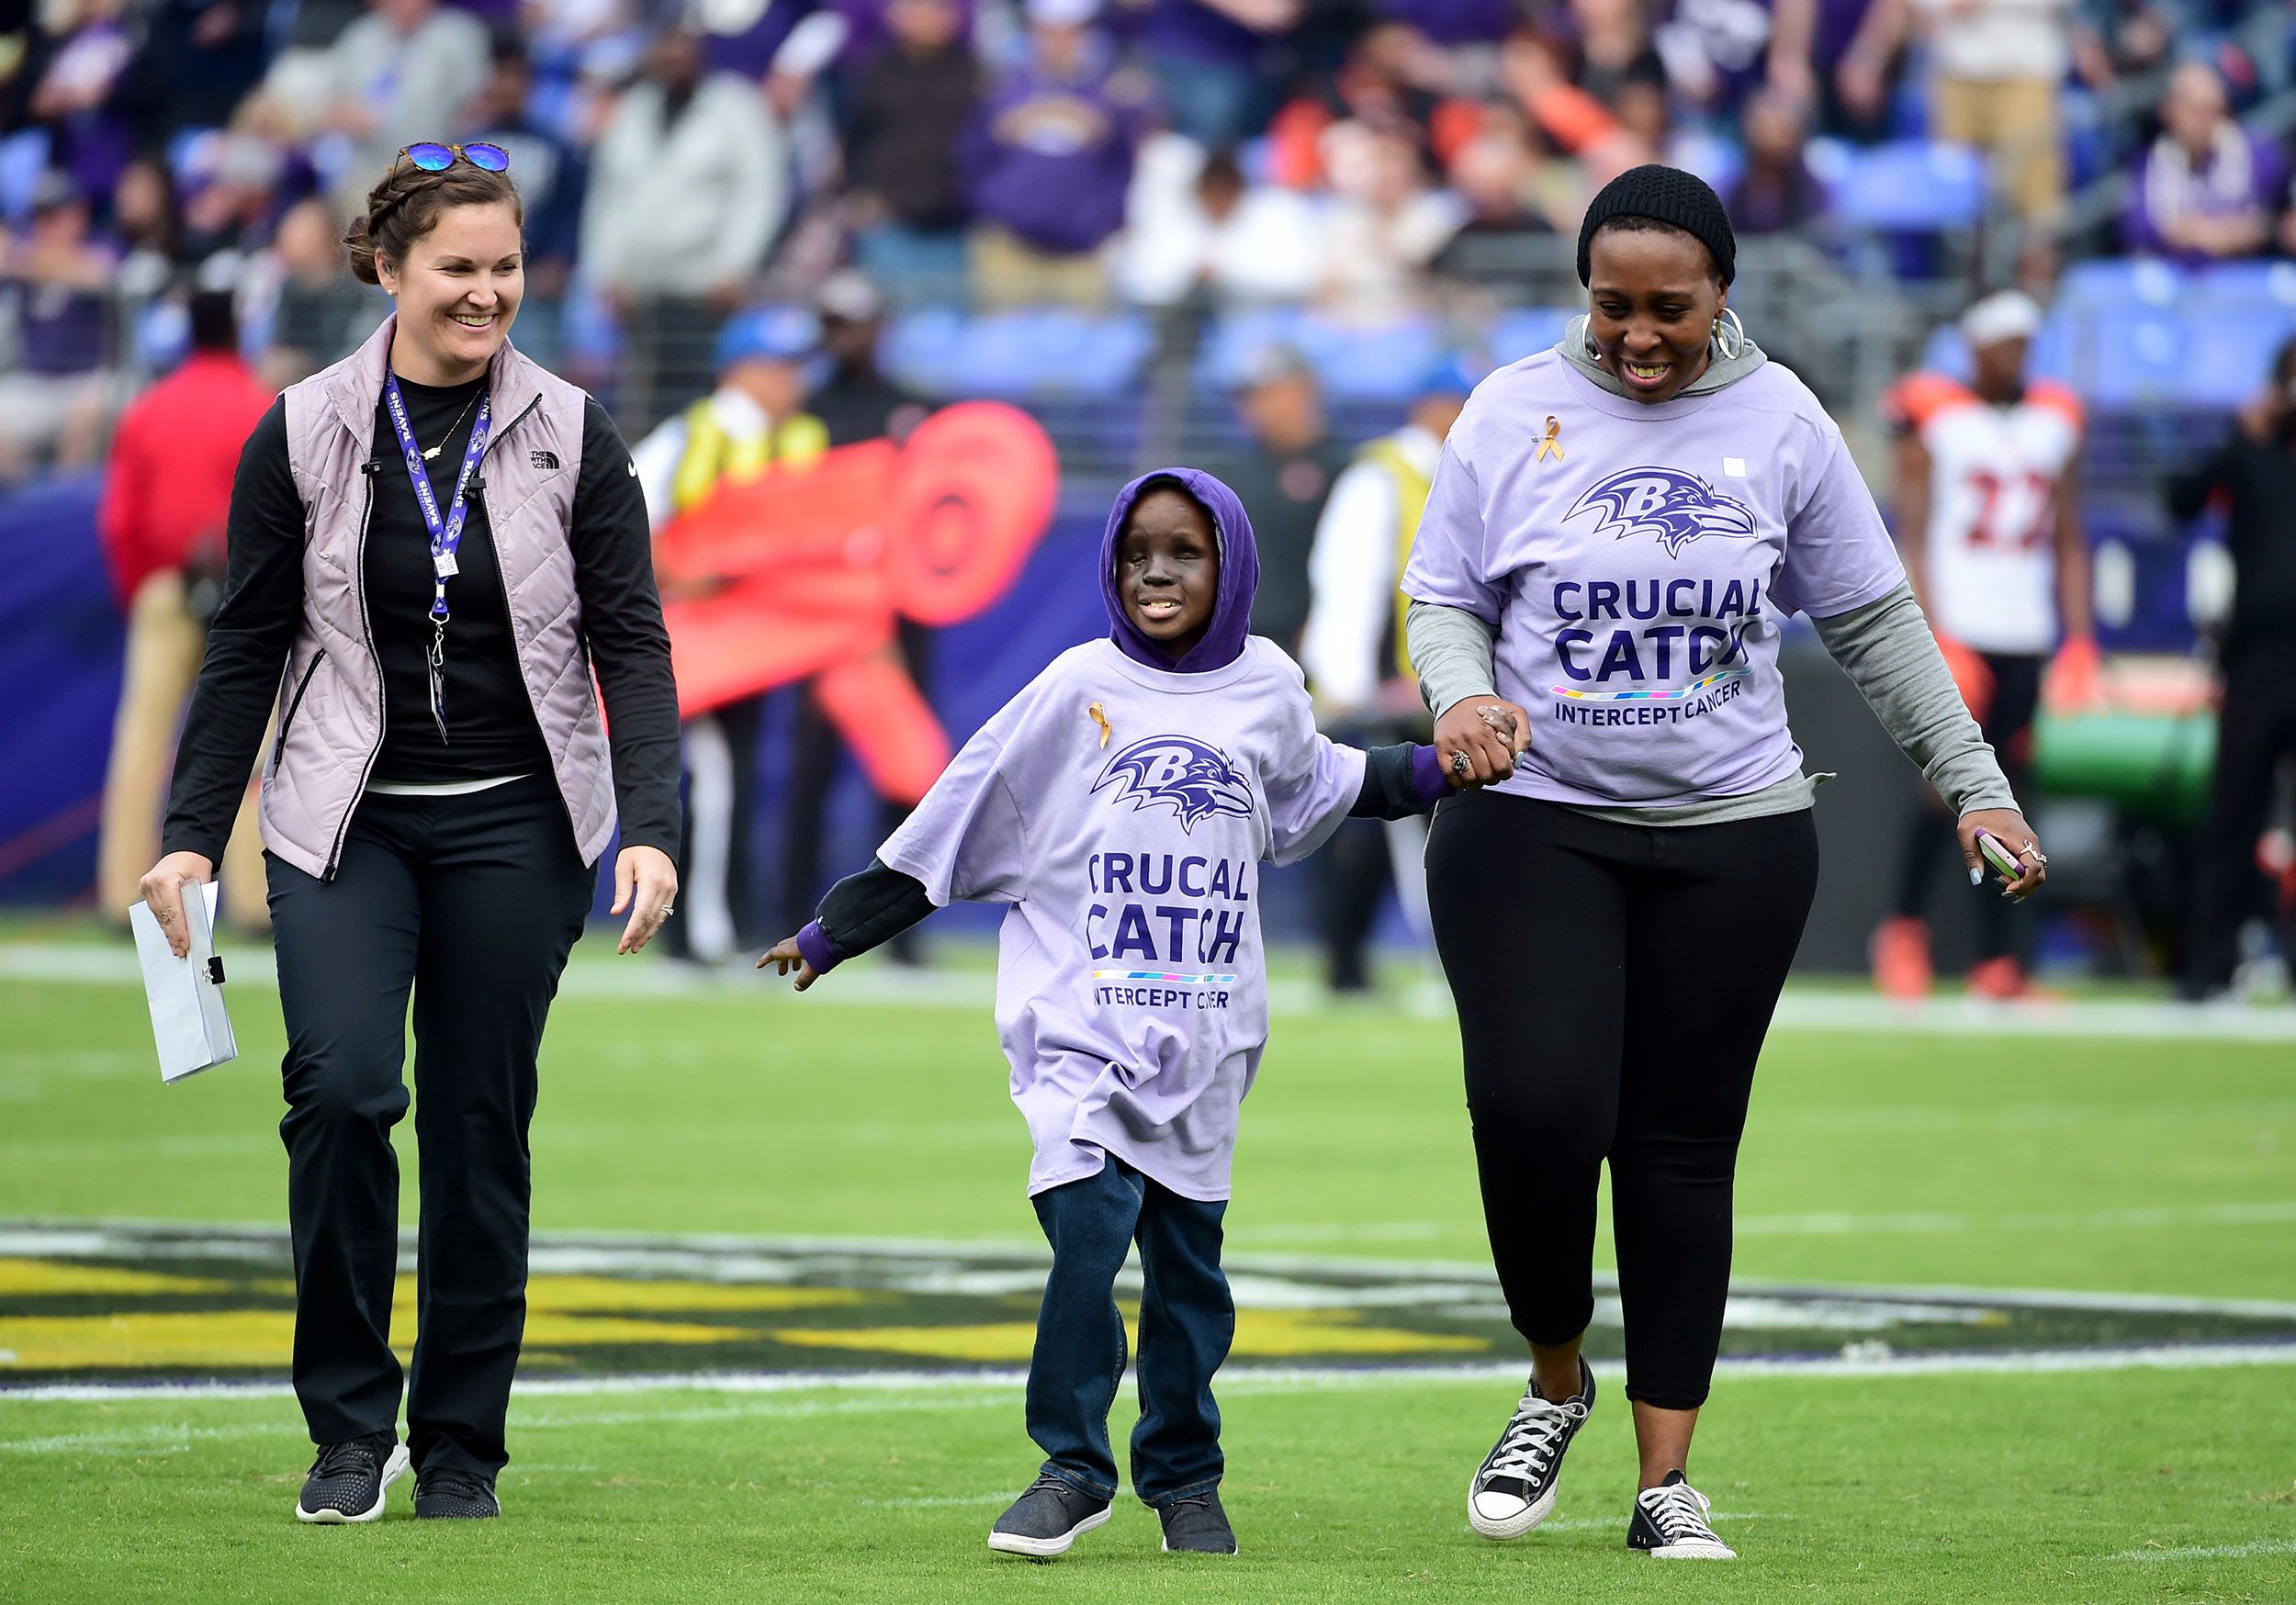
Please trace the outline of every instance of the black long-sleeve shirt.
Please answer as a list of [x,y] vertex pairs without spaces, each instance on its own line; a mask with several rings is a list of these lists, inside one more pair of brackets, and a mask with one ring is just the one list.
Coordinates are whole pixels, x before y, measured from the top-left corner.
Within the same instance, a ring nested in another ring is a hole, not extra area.
[[[382,403],[377,405],[373,504],[361,576],[385,692],[386,727],[375,780],[440,782],[547,770],[551,765],[519,667],[506,595],[481,495],[471,493],[449,597],[445,667],[447,739],[443,743],[430,712],[427,661],[433,583],[428,533]],[[283,399],[268,411],[243,448],[229,511],[226,589],[179,746],[163,846],[220,859],[301,614],[305,511],[291,477]],[[654,578],[647,511],[627,448],[612,419],[593,398],[587,410],[569,537],[587,644],[611,717],[610,740],[623,842],[676,853],[680,836],[677,696]],[[447,388],[416,385],[400,380],[418,443],[443,447],[425,467],[444,514],[470,435],[479,382]]]
[[2229,503],[2226,542],[2236,569],[2236,586],[2224,649],[2227,661],[2262,640],[2296,641],[2296,443],[2260,445],[2238,427],[2195,471],[2173,478],[2167,492],[2170,511],[2180,521],[2195,518],[2219,488],[2227,493]]

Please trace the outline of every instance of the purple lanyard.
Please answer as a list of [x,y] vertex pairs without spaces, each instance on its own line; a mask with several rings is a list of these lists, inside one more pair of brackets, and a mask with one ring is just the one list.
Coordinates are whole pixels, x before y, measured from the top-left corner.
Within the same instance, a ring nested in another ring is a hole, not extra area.
[[427,531],[434,574],[434,599],[429,613],[434,629],[428,655],[432,711],[443,742],[447,740],[443,671],[445,628],[451,615],[446,600],[445,580],[457,573],[456,554],[467,517],[467,491],[486,448],[490,423],[490,396],[479,399],[450,504],[442,517],[395,374],[388,375],[385,391],[387,407]]

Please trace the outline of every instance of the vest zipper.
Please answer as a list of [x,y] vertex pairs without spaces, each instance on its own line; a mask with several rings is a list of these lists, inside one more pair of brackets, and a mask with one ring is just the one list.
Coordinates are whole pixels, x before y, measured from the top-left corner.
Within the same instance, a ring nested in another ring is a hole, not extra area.
[[[506,617],[512,623],[515,660],[519,677],[537,733],[543,735],[546,755],[551,758],[554,786],[568,814],[570,827],[579,835],[580,825],[556,773],[557,755],[549,753],[548,738],[526,674],[525,651],[528,644],[519,634],[519,621],[502,567],[501,527],[493,517],[485,482],[485,463],[505,434],[538,408],[542,399],[538,395],[501,431],[492,433],[482,455],[475,488],[482,511],[487,514],[490,537],[495,548],[497,582],[501,594]],[[578,457],[577,477],[581,468]]]
[[321,880],[331,882],[337,875],[340,859],[355,808],[365,793],[366,784],[387,735],[387,689],[368,615],[364,555],[371,525],[376,478],[381,470],[381,462],[371,459],[361,466],[366,487],[365,501],[352,573],[359,600],[362,636],[375,671],[377,694],[377,729],[375,742],[363,762],[356,788],[346,806]]
[[278,728],[270,767],[271,773],[276,774],[283,757],[285,744],[292,723],[310,682],[326,655],[326,649],[322,646],[318,651],[296,687]]

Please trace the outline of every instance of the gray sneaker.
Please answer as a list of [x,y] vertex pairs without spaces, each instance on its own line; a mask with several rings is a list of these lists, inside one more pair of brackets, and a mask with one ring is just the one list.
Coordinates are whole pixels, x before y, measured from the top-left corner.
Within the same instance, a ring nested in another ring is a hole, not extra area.
[[1047,1473],[1041,1474],[996,1522],[987,1541],[991,1551],[1042,1561],[1055,1559],[1066,1553],[1079,1534],[1104,1524],[1110,1518],[1112,1500],[1097,1499],[1059,1476]]
[[1215,1489],[1204,1493],[1176,1498],[1156,1509],[1164,1531],[1164,1551],[1232,1555],[1238,1552],[1238,1543]]

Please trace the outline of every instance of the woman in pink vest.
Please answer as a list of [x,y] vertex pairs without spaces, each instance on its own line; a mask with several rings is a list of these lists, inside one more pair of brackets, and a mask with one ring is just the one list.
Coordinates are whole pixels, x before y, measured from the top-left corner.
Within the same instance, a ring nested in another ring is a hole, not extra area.
[[[260,817],[288,1046],[283,1068],[298,1308],[293,1376],[319,1453],[297,1509],[304,1522],[371,1521],[411,1462],[418,1517],[493,1517],[509,1392],[523,1335],[536,1057],[550,1002],[591,902],[597,861],[621,823],[614,913],[630,912],[619,950],[636,952],[672,911],[679,821],[676,698],[639,486],[619,432],[599,404],[523,356],[506,339],[523,297],[522,206],[500,147],[418,144],[402,152],[345,237],[355,273],[396,298],[396,312],[357,353],[284,393],[248,439],[232,488],[226,586],[179,746],[160,860],[142,880],[144,897],[182,950],[185,889],[211,878],[276,695],[276,734],[264,758]],[[402,1375],[388,1342],[398,1240],[398,1165],[389,1133],[410,1106],[401,1059],[411,995],[422,1154],[417,1331],[403,1446],[396,1434]],[[611,746],[602,725],[598,690],[613,711]]]

